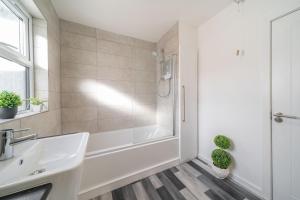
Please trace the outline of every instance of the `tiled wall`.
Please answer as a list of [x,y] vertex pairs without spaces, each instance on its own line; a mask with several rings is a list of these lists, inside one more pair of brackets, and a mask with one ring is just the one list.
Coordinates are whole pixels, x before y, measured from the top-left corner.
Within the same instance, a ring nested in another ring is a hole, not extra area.
[[97,132],[142,126],[156,124],[156,59],[151,53],[156,50],[156,44],[117,34],[97,29],[66,21],[61,21],[61,84],[62,120],[63,133],[67,133],[81,131]]
[[31,128],[31,132],[39,134],[40,137],[61,134],[61,121],[60,98],[60,47],[59,20],[53,7],[50,0],[34,0],[34,1],[47,21],[48,48],[48,63],[49,97],[49,111],[47,112],[24,118],[16,120],[6,123],[0,125],[0,129],[9,128]]
[[[177,85],[178,75],[178,59],[179,47],[178,28],[178,24],[175,24],[168,32],[164,34],[157,44],[157,51],[160,55],[160,59],[162,59],[161,54],[161,50],[164,49],[166,59],[173,54],[177,55],[175,59],[176,62],[174,70],[175,70],[175,75],[177,75],[176,80],[174,76],[171,81],[171,94],[167,97],[157,97],[157,124],[161,127],[165,128],[169,130],[173,130],[173,114],[174,110],[174,105],[173,101],[174,95],[174,87],[173,80]],[[168,81],[161,81],[158,87],[159,94],[165,95],[168,91],[169,85]],[[161,79],[160,78],[160,64],[158,61],[157,66],[157,80]],[[175,103],[178,104],[178,100],[176,100]],[[178,117],[178,113],[176,116]],[[178,99],[177,97],[174,98]]]

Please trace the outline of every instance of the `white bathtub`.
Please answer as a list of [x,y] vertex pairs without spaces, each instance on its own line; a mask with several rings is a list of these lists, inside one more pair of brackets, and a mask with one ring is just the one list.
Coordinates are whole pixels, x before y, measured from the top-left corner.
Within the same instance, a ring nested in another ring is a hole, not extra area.
[[90,135],[86,156],[84,163],[82,180],[81,185],[81,190],[79,194],[79,200],[87,200],[130,183],[178,164],[179,162],[179,146],[178,137],[174,137],[170,131],[153,126],[146,126],[148,127],[143,127],[98,133]]

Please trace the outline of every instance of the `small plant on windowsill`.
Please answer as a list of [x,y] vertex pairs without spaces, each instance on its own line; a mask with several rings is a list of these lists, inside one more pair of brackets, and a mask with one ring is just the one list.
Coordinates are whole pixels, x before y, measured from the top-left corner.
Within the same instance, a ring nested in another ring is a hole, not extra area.
[[231,143],[229,138],[225,136],[221,135],[217,135],[214,139],[214,142],[218,148],[213,151],[211,155],[213,162],[213,167],[212,167],[214,171],[216,176],[221,179],[223,179],[225,178],[229,175],[230,171],[229,169],[232,162],[232,159],[230,154],[226,151],[224,151],[228,149],[231,147]]
[[44,103],[47,101],[43,100],[42,100],[37,97],[33,97],[28,100],[30,100],[31,108],[33,112],[42,112],[45,105]]
[[18,111],[18,106],[22,105],[22,102],[20,96],[13,92],[3,91],[1,92],[0,93],[0,119],[11,119],[15,117]]

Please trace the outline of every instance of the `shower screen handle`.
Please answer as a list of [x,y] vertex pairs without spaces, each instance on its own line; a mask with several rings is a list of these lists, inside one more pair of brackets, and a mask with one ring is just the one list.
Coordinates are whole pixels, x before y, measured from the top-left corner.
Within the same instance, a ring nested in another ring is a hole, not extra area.
[[182,122],[185,122],[186,120],[186,100],[185,87],[186,86],[182,85],[182,100],[183,104],[182,102],[183,107],[182,112]]

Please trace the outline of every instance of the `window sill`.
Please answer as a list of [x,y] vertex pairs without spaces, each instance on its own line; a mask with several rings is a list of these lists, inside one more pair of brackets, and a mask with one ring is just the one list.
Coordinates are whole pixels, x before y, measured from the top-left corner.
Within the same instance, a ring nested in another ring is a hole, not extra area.
[[19,120],[23,118],[29,117],[40,114],[47,112],[49,111],[47,110],[40,112],[36,112],[30,111],[18,114],[17,114],[15,118],[11,119],[0,119],[0,124],[2,124],[10,122],[17,120]]

